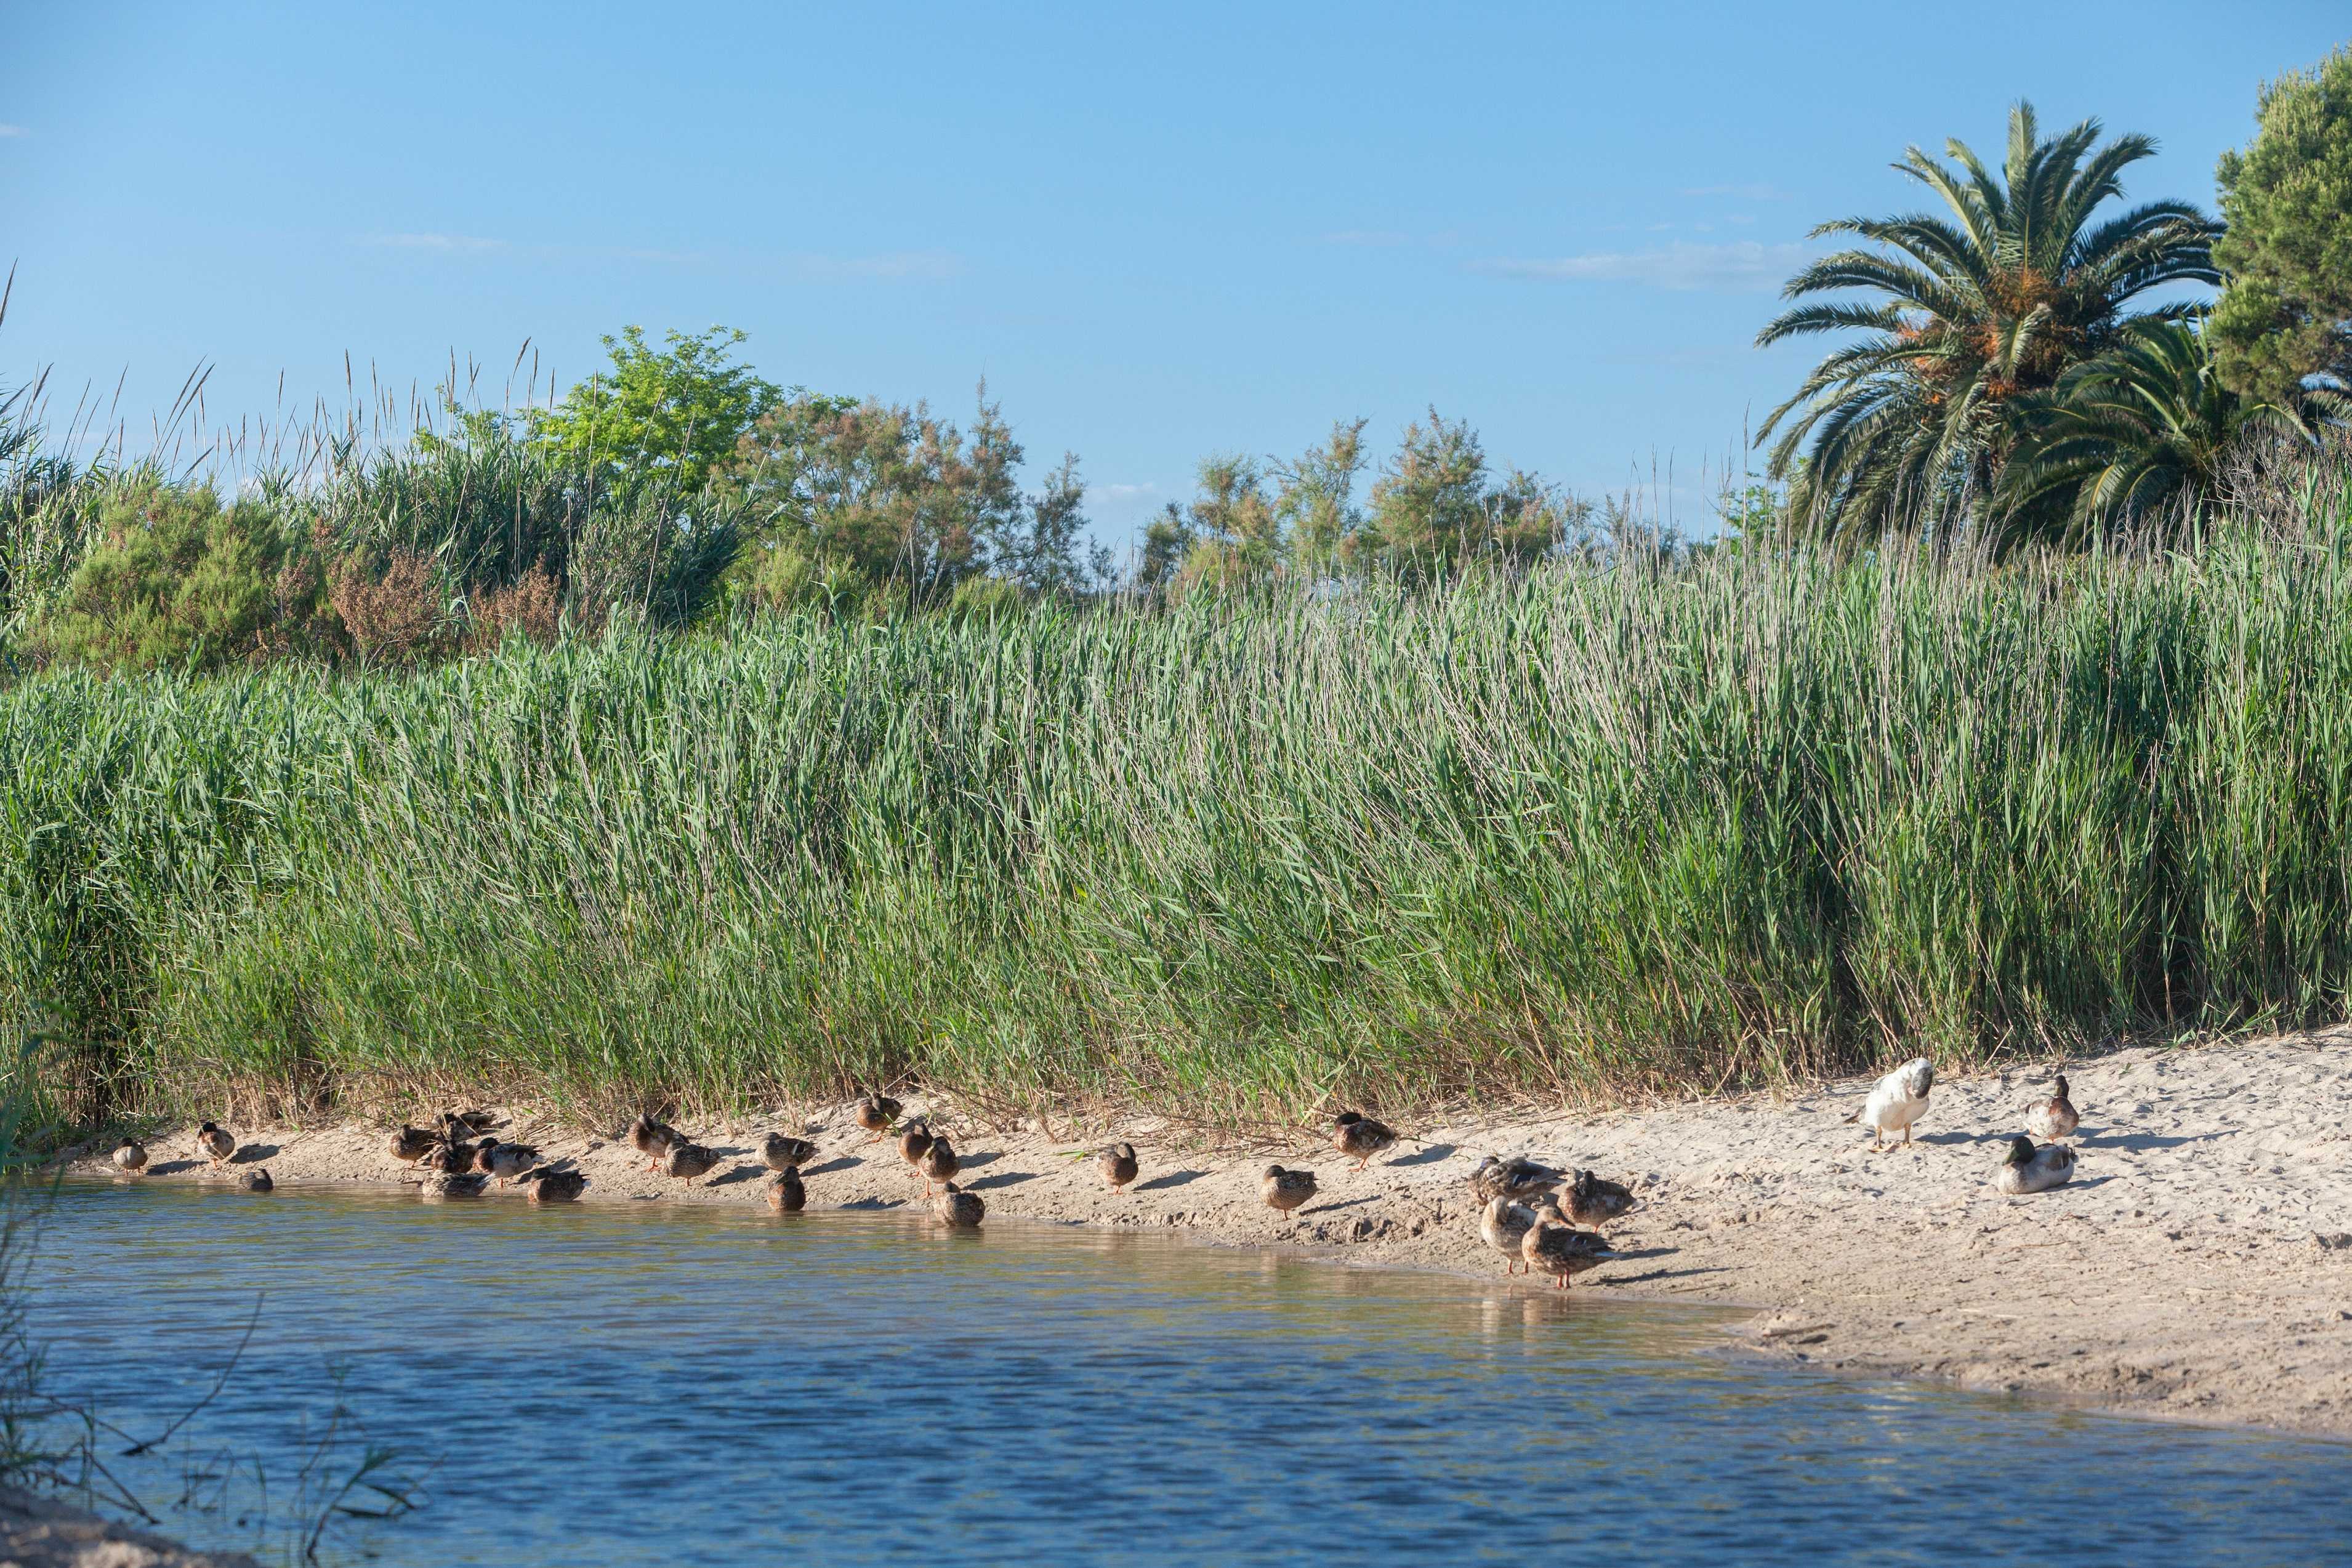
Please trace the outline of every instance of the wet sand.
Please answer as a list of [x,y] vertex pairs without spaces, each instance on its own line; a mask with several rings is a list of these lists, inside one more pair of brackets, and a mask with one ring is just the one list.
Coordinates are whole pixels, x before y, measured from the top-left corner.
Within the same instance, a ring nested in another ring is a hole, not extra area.
[[[951,1098],[904,1097],[950,1132],[992,1218],[1179,1228],[1215,1243],[1297,1248],[1346,1263],[1485,1273],[1513,1291],[1551,1287],[1503,1274],[1503,1260],[1479,1244],[1466,1177],[1486,1153],[1590,1168],[1637,1188],[1643,1207],[1608,1232],[1623,1258],[1576,1280],[1593,1298],[1657,1299],[1755,1307],[1735,1337],[1754,1351],[1847,1372],[1937,1380],[2134,1414],[2352,1438],[2352,1032],[2189,1048],[2144,1049],[1938,1083],[1910,1146],[1872,1155],[1868,1132],[1843,1123],[1869,1088],[1855,1079],[1801,1097],[1717,1099],[1616,1113],[1398,1122],[1411,1137],[1360,1172],[1325,1143],[1220,1150],[1150,1118],[1006,1129]],[[882,1208],[922,1202],[923,1180],[839,1106],[684,1128],[729,1157],[693,1184],[654,1174],[614,1129],[582,1130],[510,1105],[495,1131],[590,1173],[586,1202],[763,1203],[759,1134],[774,1128],[814,1140],[821,1151],[804,1170],[811,1207]],[[410,1172],[384,1151],[385,1127],[345,1124],[305,1129],[238,1127],[241,1165],[266,1164],[278,1186],[394,1183]],[[2003,1141],[2063,1070],[2083,1116],[2074,1183],[2053,1193],[2011,1199],[1990,1187]],[[180,1128],[152,1142],[149,1180],[226,1184]],[[1288,1218],[1264,1207],[1257,1175],[1270,1160],[1316,1170],[1320,1192]],[[1108,1192],[1089,1156],[1114,1136],[1138,1145],[1142,1175],[1126,1193]],[[108,1171],[101,1151],[77,1165],[80,1175]],[[484,1201],[522,1202],[494,1186]]]
[[260,1568],[255,1559],[242,1552],[200,1553],[157,1536],[110,1521],[51,1499],[10,1487],[0,1487],[0,1568]]

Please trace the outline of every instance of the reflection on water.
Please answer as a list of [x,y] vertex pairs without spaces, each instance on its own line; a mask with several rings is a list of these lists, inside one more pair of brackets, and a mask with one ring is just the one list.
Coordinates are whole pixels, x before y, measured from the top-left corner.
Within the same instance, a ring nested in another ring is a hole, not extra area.
[[[1358,1270],[1135,1233],[1008,1224],[956,1235],[895,1215],[415,1202],[404,1198],[97,1185],[67,1188],[42,1239],[34,1315],[59,1371],[120,1418],[174,1414],[233,1347],[259,1292],[262,1325],[221,1400],[201,1416],[204,1440],[290,1469],[295,1424],[336,1366],[373,1437],[436,1463],[427,1510],[360,1540],[388,1563],[884,1563],[920,1549],[929,1563],[1297,1563],[1326,1551],[1357,1561],[1617,1559],[1626,1563],[2099,1560],[2162,1552],[2167,1563],[2308,1563],[2352,1559],[2352,1448],[2049,1412],[1990,1398],[1834,1381],[1703,1349],[1715,1341],[1711,1315],[1503,1291],[1454,1277]],[[202,1542],[241,1544],[231,1520],[173,1516],[166,1525]]]

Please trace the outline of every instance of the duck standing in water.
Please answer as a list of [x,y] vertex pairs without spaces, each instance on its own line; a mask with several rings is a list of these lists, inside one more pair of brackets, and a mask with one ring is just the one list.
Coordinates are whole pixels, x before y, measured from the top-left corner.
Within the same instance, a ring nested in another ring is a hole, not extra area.
[[1616,1255],[1603,1237],[1574,1228],[1559,1220],[1555,1205],[1548,1205],[1522,1238],[1521,1254],[1530,1270],[1554,1275],[1557,1289],[1568,1289],[1571,1277],[1613,1260]]
[[1538,1217],[1533,1209],[1498,1195],[1490,1198],[1481,1213],[1479,1229],[1482,1241],[1507,1258],[1507,1274],[1516,1273],[1523,1264],[1522,1243],[1527,1233],[1536,1222]]
[[2079,1127],[2080,1116],[2071,1100],[2068,1081],[2063,1073],[2054,1079],[2054,1093],[2046,1100],[2038,1101],[2028,1107],[2025,1120],[2027,1130],[2035,1136],[2050,1142],[2057,1142],[2072,1136]]
[[926,1179],[927,1188],[932,1184],[950,1184],[961,1167],[960,1158],[947,1135],[941,1134],[932,1136],[922,1156],[919,1168]]
[[1564,1173],[1523,1156],[1505,1162],[1492,1155],[1486,1156],[1469,1179],[1474,1194],[1482,1203],[1499,1197],[1519,1201],[1528,1200],[1559,1186],[1565,1178]]
[[1287,1169],[1278,1165],[1269,1165],[1262,1174],[1261,1190],[1264,1200],[1269,1207],[1287,1215],[1315,1197],[1318,1186],[1315,1172],[1306,1169]]
[[977,1228],[982,1225],[985,1212],[985,1201],[977,1194],[963,1190],[949,1180],[935,1201],[935,1212],[942,1224],[954,1228]]
[[110,1158],[115,1166],[123,1173],[135,1177],[143,1175],[149,1163],[148,1152],[143,1145],[135,1140],[125,1138],[120,1142],[112,1152]]
[[1139,1166],[1134,1146],[1129,1142],[1111,1145],[1100,1152],[1097,1158],[1097,1166],[1112,1192],[1118,1192],[1136,1179],[1139,1172]]
[[479,1197],[488,1184],[488,1177],[481,1173],[465,1174],[428,1169],[419,1183],[420,1197],[429,1199]]
[[1340,1155],[1356,1159],[1359,1171],[1365,1169],[1370,1158],[1391,1148],[1397,1141],[1397,1134],[1386,1124],[1352,1110],[1341,1112],[1335,1120],[1334,1146]]
[[1579,1170],[1567,1189],[1566,1218],[1577,1225],[1596,1230],[1623,1216],[1638,1206],[1636,1196],[1625,1186],[1601,1178],[1590,1170]]
[[763,1138],[761,1151],[763,1163],[772,1172],[794,1170],[814,1159],[817,1151],[814,1144],[805,1139],[789,1136],[777,1132],[770,1132]]
[[671,1145],[662,1162],[662,1170],[672,1177],[691,1182],[706,1176],[722,1158],[713,1149],[689,1142],[681,1141]]
[[200,1151],[208,1156],[213,1166],[217,1169],[234,1155],[238,1146],[234,1134],[207,1120],[199,1128],[197,1137]]
[[648,1115],[641,1114],[631,1121],[626,1134],[633,1146],[648,1158],[647,1171],[657,1171],[673,1145],[686,1141],[676,1129]]
[[1928,1058],[1915,1058],[1882,1077],[1874,1085],[1864,1107],[1844,1119],[1850,1124],[1860,1121],[1874,1130],[1873,1153],[1883,1152],[1886,1136],[1900,1130],[1905,1146],[1909,1146],[1913,1124],[1925,1113],[1935,1080],[1935,1069]]
[[267,1193],[274,1189],[274,1182],[267,1167],[253,1167],[239,1174],[238,1185],[241,1189],[251,1192]]
[[875,1134],[874,1141],[877,1141],[893,1127],[903,1108],[898,1101],[880,1094],[869,1093],[858,1099],[855,1108],[855,1118],[860,1127]]
[[2061,1145],[2046,1145],[2037,1149],[2029,1136],[2018,1135],[2011,1138],[2001,1165],[1995,1176],[1994,1184],[1998,1191],[2013,1196],[2037,1193],[2063,1186],[2071,1181],[2077,1157],[2072,1149]]
[[423,1158],[440,1139],[441,1134],[431,1129],[412,1126],[404,1123],[387,1142],[388,1154],[395,1160],[413,1165]]
[[804,1184],[796,1166],[787,1166],[768,1178],[766,1185],[766,1200],[771,1207],[780,1213],[798,1213],[804,1208],[806,1199]]
[[541,1166],[525,1172],[516,1179],[529,1189],[529,1200],[536,1204],[576,1202],[590,1181],[584,1173],[575,1170],[560,1170]]

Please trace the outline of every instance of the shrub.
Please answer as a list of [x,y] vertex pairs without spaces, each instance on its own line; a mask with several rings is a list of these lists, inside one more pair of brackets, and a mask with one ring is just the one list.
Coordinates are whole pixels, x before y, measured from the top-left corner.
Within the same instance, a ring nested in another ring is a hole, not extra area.
[[543,643],[554,642],[562,628],[562,598],[553,576],[541,565],[533,567],[510,587],[485,589],[476,594],[470,605],[465,647],[469,653],[495,649],[511,635]]
[[440,652],[451,642],[451,628],[427,560],[410,551],[394,551],[381,572],[372,571],[362,557],[350,557],[337,566],[330,591],[332,605],[359,657],[373,664],[407,664]]
[[36,652],[108,669],[212,669],[317,646],[330,632],[321,613],[320,578],[306,540],[289,540],[271,510],[253,501],[223,507],[210,486],[181,487],[149,482],[116,491],[100,503],[97,546],[73,573],[62,600],[35,630]]

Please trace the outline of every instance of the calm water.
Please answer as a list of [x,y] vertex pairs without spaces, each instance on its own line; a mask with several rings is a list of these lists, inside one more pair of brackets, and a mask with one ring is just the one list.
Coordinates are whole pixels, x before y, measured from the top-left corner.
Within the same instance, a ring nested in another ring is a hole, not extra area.
[[[341,1542],[391,1564],[860,1563],[1293,1563],[1335,1550],[1361,1563],[1406,1560],[1753,1563],[2101,1561],[2299,1564],[2352,1561],[2352,1448],[2064,1414],[1981,1397],[1843,1382],[1713,1354],[1710,1317],[1491,1289],[1474,1280],[1352,1270],[1143,1236],[1009,1224],[954,1236],[883,1214],[772,1216],[657,1206],[533,1210],[517,1200],[427,1206],[405,1198],[93,1186],[68,1187],[40,1242],[35,1317],[61,1375],[143,1435],[207,1386],[262,1295],[260,1326],[226,1389],[188,1433],[205,1452],[247,1455],[284,1496],[337,1376],[371,1437],[432,1468],[427,1508]],[[169,1513],[165,1526],[205,1544],[252,1544],[229,1514]],[[133,1470],[148,1497],[167,1501],[192,1462],[184,1451]]]

